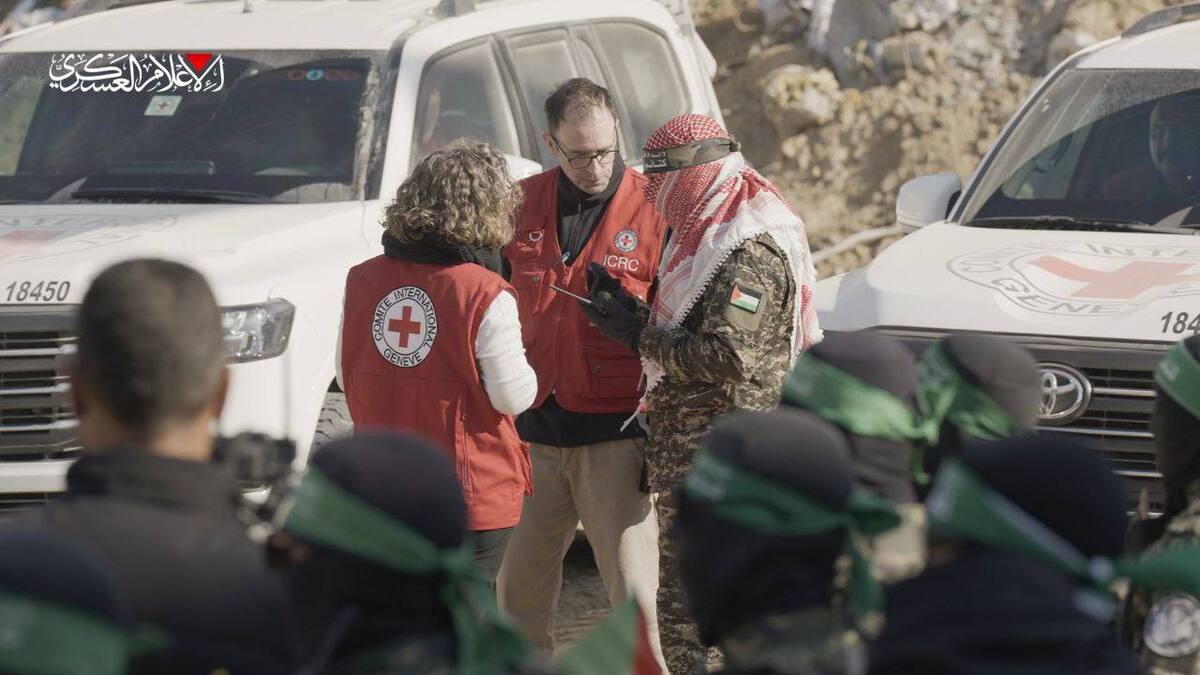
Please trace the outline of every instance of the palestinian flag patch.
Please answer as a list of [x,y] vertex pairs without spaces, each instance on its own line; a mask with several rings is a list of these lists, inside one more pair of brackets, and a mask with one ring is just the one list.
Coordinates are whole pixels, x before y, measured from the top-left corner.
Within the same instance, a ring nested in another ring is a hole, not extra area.
[[735,283],[730,296],[729,304],[752,313],[757,313],[761,301],[762,293]]

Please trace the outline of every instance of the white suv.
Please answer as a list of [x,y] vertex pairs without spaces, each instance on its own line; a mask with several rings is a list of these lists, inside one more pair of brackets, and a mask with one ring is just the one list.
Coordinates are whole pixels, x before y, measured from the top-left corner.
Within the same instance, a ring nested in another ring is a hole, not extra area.
[[144,255],[182,260],[206,273],[224,310],[227,353],[234,363],[232,391],[221,429],[228,434],[249,430],[297,439],[301,462],[315,433],[327,433],[340,414],[333,361],[345,273],[351,265],[380,252],[381,213],[389,197],[418,158],[460,136],[478,137],[499,146],[522,175],[552,160],[537,138],[545,126],[541,103],[557,82],[583,75],[611,87],[620,112],[622,154],[635,165],[641,145],[657,124],[686,111],[721,117],[709,79],[712,62],[689,24],[651,1],[483,0],[322,0],[172,0],[115,9],[33,28],[0,40],[0,508],[41,501],[62,487],[62,476],[79,448],[64,363],[73,349],[72,314],[93,275],[115,261]]
[[865,268],[820,282],[817,293],[821,324],[834,332],[872,328],[905,338],[915,349],[948,332],[974,331],[1007,336],[1029,348],[1042,363],[1041,427],[1045,433],[1066,434],[1101,449],[1137,493],[1144,486],[1158,492],[1149,416],[1153,401],[1152,374],[1156,363],[1173,342],[1200,331],[1200,187],[1200,21],[1200,3],[1150,14],[1126,33],[1071,57],[1042,82],[1008,125],[964,189],[953,173],[916,178],[901,188],[897,204],[897,222],[912,232],[885,250]]

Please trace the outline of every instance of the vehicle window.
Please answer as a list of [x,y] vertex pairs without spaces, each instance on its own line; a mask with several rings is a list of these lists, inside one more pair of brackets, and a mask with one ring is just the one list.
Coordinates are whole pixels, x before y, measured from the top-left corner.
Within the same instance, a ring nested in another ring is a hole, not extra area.
[[0,55],[0,82],[15,82],[0,94],[0,200],[64,203],[83,200],[156,200],[146,193],[172,191],[176,200],[182,192],[206,200],[216,193],[295,203],[353,200],[363,108],[375,105],[365,93],[376,55],[305,51],[221,53],[194,85],[162,93],[165,79],[150,79],[164,72],[149,66],[152,56],[164,64],[183,55],[117,55],[119,66],[99,75],[81,63],[68,69],[50,53]]
[[505,153],[519,154],[516,130],[511,109],[492,45],[485,42],[460,50],[436,60],[428,69],[422,81],[418,101],[413,163],[459,138],[470,138],[489,142]]
[[544,112],[545,100],[559,84],[581,74],[573,60],[566,29],[555,30],[518,36],[507,40],[512,55],[520,88],[535,131],[534,143],[538,150],[542,165],[551,166],[557,162],[540,140],[540,136],[547,128]]
[[23,143],[33,118],[33,114],[44,85],[40,78],[31,76],[19,76],[9,82],[0,84],[0,109],[6,113],[0,120],[0,175],[9,176],[15,174]]
[[653,131],[660,125],[691,108],[677,62],[668,42],[662,35],[646,27],[628,23],[597,24],[594,28],[600,40],[600,47],[615,81],[616,89],[613,93],[633,132],[634,147],[640,149]]
[[1025,218],[1037,216],[1125,220],[1153,224],[1200,203],[1200,73],[1189,71],[1075,70],[1064,73],[1036,100],[998,151],[964,209],[964,222],[985,218]]

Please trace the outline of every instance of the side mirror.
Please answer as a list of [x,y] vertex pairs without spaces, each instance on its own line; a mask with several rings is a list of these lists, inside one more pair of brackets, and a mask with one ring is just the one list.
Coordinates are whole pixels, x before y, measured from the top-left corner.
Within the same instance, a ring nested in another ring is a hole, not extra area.
[[511,177],[515,180],[519,180],[540,173],[545,169],[540,163],[515,155],[505,154],[504,156],[506,160]]
[[896,206],[896,222],[904,230],[911,231],[932,223],[944,220],[948,217],[950,210],[962,189],[961,179],[954,173],[938,173],[913,179],[902,185],[899,191]]

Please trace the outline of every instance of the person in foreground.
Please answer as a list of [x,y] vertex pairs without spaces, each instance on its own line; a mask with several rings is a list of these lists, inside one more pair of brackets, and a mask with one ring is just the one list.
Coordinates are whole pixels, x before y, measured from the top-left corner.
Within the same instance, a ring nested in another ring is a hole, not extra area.
[[[1153,533],[1144,535],[1145,547],[1152,554],[1184,546],[1200,546],[1200,446],[1196,443],[1200,435],[1200,337],[1192,336],[1178,343],[1159,364],[1155,374],[1156,399],[1151,421],[1154,436],[1158,467],[1162,470],[1166,497],[1165,512],[1160,518],[1139,522],[1137,527]],[[1179,588],[1154,589],[1133,585],[1126,599],[1121,622],[1121,641],[1133,650],[1144,668],[1157,675],[1192,675],[1200,670],[1200,596]]]
[[525,661],[527,646],[501,619],[486,579],[476,568],[467,528],[468,510],[460,493],[454,468],[442,451],[417,438],[375,432],[337,441],[315,451],[309,469],[282,515],[282,533],[272,537],[271,557],[287,574],[293,615],[292,652],[301,674],[380,675],[387,673],[461,673],[473,675],[513,672]]
[[0,533],[0,675],[122,675],[130,671],[130,666],[142,653],[162,647],[162,638],[152,630],[134,628],[124,596],[103,562],[81,546],[48,532],[8,531]]
[[[853,629],[858,624],[879,621],[879,590],[871,576],[861,538],[888,530],[900,522],[892,504],[855,484],[847,443],[842,432],[809,412],[782,409],[764,413],[735,413],[717,422],[683,487],[676,533],[683,581],[702,644],[719,646],[725,658],[725,673],[827,675],[861,673],[865,670],[865,648]],[[854,562],[848,594],[835,593],[838,561],[844,555]]]
[[145,258],[119,263],[99,273],[88,290],[78,311],[78,352],[71,374],[71,392],[78,417],[82,457],[68,469],[65,494],[16,526],[45,528],[87,546],[106,562],[126,590],[134,620],[162,627],[171,639],[154,670],[180,675],[206,675],[222,669],[234,675],[284,672],[286,611],[282,583],[267,569],[261,548],[250,540],[234,509],[240,488],[230,467],[212,462],[212,430],[224,406],[229,377],[223,353],[220,311],[212,292],[200,273],[180,263]]
[[889,588],[886,595],[886,627],[870,650],[870,674],[916,673],[1131,674],[1141,672],[1129,654],[1121,649],[1109,626],[1118,604],[1110,589],[1120,577],[1153,587],[1176,581],[1200,589],[1196,548],[1153,559],[1119,558],[1125,534],[1124,492],[1119,478],[1112,473],[1098,451],[1064,440],[1029,437],[968,445],[943,461],[926,502],[931,537],[929,565],[923,574]]
[[785,381],[781,404],[807,410],[832,423],[845,433],[857,484],[896,505],[903,524],[871,541],[871,557],[876,576],[888,584],[920,573],[925,561],[924,507],[915,499],[914,472],[920,453],[913,450],[927,446],[936,430],[921,417],[917,400],[918,380],[913,354],[897,339],[867,331],[831,334],[800,357]]

